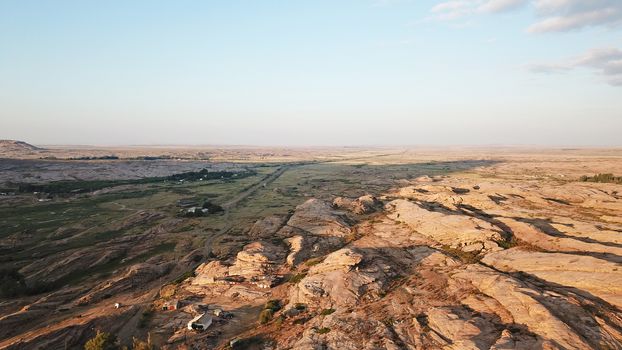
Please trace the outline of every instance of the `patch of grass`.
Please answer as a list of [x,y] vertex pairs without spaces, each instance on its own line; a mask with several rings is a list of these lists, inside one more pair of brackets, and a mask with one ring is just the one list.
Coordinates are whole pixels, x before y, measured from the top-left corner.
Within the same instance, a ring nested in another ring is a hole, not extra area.
[[259,336],[254,336],[246,338],[237,339],[232,342],[230,346],[232,350],[240,350],[259,349],[265,342],[263,338]]
[[520,244],[516,237],[512,236],[508,239],[503,239],[496,241],[495,241],[501,248],[505,249],[509,249],[517,246]]
[[320,315],[325,316],[333,314],[336,310],[331,308],[327,309],[323,309],[320,313]]
[[305,264],[306,266],[311,267],[316,265],[322,262],[322,259],[317,258],[313,258],[306,261]]
[[143,262],[152,257],[155,256],[172,251],[173,251],[177,244],[173,242],[165,242],[167,243],[162,243],[154,247],[148,251],[124,262],[124,265],[129,265],[138,262]]
[[478,263],[482,258],[478,252],[466,252],[458,248],[453,248],[447,245],[442,245],[441,249],[448,254],[458,259],[464,263],[469,264]]
[[581,176],[579,180],[583,182],[609,183],[611,183],[622,184],[622,176],[614,176],[614,175],[610,173],[606,173],[604,174],[599,174],[592,176]]
[[191,270],[186,272],[177,278],[172,282],[175,284],[179,284],[181,283],[188,278],[193,277],[195,277],[195,273],[194,270]]
[[316,328],[315,331],[316,333],[321,334],[325,334],[330,332],[331,330],[331,329],[327,327],[324,327],[320,328]]
[[307,273],[299,273],[289,277],[288,282],[294,284],[296,284],[306,277]]

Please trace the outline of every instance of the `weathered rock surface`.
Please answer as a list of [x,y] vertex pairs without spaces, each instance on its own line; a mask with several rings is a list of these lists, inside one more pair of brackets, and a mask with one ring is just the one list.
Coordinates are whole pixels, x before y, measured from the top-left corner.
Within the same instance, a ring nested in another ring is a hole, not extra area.
[[248,233],[249,236],[255,238],[267,238],[275,236],[276,232],[286,223],[288,217],[276,215],[272,215],[267,217],[260,219],[251,227]]
[[[502,235],[502,231],[488,222],[478,218],[453,213],[445,209],[439,208],[433,210],[424,208],[422,204],[415,203],[405,200],[394,200],[387,205],[392,209],[392,214],[388,217],[405,223],[415,231],[440,243],[452,247],[467,247],[466,251],[476,249],[480,250],[484,249],[484,243],[488,242],[491,250],[497,249],[490,243],[496,241],[501,240]],[[474,247],[473,244],[479,244]]]
[[364,214],[369,214],[374,212],[382,207],[382,202],[375,197],[371,195],[365,195],[353,200],[348,198],[340,197],[335,198],[333,202],[333,206],[340,209],[347,210],[359,215]]
[[235,262],[229,269],[229,274],[242,276],[249,279],[254,277],[263,276],[271,273],[276,268],[277,264],[282,263],[285,256],[285,251],[283,247],[277,246],[268,242],[255,242],[245,246],[242,251],[237,254]]
[[316,199],[311,199],[297,207],[295,212],[288,221],[287,225],[291,227],[299,229],[309,234],[321,236],[338,237],[344,237],[350,234],[349,221],[344,215],[333,210],[332,206],[326,202]]
[[524,272],[551,283],[575,288],[592,294],[622,309],[622,271],[619,264],[588,256],[568,254],[524,251],[520,249],[515,248],[489,254],[481,261],[486,264],[505,272]]

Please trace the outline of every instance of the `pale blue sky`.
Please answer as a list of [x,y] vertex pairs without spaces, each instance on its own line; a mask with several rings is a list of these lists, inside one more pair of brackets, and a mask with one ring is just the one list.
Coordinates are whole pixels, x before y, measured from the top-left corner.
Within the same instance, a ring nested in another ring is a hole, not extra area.
[[[551,145],[622,145],[622,0],[460,0],[446,1],[418,0],[270,1],[266,0],[178,1],[54,1],[0,0],[0,138],[18,139],[37,144],[208,144],[307,145],[528,144]],[[605,16],[584,16],[601,11]]]

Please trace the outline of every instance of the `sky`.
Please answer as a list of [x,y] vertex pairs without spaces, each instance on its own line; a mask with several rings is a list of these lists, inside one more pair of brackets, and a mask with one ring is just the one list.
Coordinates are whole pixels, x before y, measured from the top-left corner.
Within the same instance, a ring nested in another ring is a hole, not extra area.
[[0,139],[17,139],[36,144],[129,145],[171,144],[292,146],[473,145],[622,146],[622,0],[336,0],[290,1],[254,0],[188,1],[0,0]]

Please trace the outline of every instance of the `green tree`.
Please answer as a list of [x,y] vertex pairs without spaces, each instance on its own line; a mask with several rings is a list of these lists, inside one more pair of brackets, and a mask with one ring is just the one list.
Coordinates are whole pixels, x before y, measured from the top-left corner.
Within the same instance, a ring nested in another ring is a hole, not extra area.
[[98,330],[96,334],[93,338],[86,342],[84,349],[87,350],[118,350],[119,348],[117,341],[116,336],[109,333],[103,332]]

